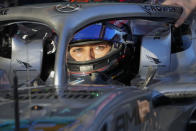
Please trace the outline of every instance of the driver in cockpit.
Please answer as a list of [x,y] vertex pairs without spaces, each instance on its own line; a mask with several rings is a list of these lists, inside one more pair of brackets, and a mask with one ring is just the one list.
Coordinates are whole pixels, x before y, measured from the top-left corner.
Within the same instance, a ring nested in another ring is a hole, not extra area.
[[68,64],[68,71],[71,82],[81,80],[83,84],[120,84],[130,85],[130,80],[133,76],[130,70],[131,66],[135,64],[131,61],[132,57],[132,45],[129,40],[129,29],[125,26],[123,24],[118,26],[109,22],[104,23],[99,23],[91,25],[83,29],[76,33],[72,41],[69,46],[69,54],[67,55],[68,61],[67,66]]

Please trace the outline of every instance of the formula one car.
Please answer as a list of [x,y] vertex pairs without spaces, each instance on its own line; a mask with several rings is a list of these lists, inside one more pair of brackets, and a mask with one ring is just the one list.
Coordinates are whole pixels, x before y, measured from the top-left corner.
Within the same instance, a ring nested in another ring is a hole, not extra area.
[[182,12],[181,8],[177,7],[146,4],[116,3],[72,3],[62,3],[43,4],[5,8],[0,8],[0,111],[0,130],[4,131],[17,130],[37,130],[49,131],[53,130],[96,131],[128,131],[132,130],[153,131],[182,131],[186,130],[191,131],[195,129],[196,107],[195,67],[196,63],[195,32],[196,28],[194,19],[190,19],[185,24],[176,29],[173,25]]

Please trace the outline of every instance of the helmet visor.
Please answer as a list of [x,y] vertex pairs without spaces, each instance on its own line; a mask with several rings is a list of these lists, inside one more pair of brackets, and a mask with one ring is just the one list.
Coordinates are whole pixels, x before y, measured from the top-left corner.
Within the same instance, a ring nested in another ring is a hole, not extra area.
[[[122,34],[122,31],[118,28],[114,28],[116,27],[110,24],[106,24],[108,25],[104,24],[100,23],[101,24],[97,23],[99,24],[94,24],[87,27],[81,30],[75,34],[71,44],[70,45],[71,47],[74,43],[75,44],[79,41],[95,40],[99,40],[114,41],[118,41],[118,43],[121,39],[119,37],[120,34]],[[82,44],[84,44],[83,42]]]
[[119,29],[115,28],[115,26],[110,24],[106,24],[98,23],[89,26],[81,30],[75,34],[69,46],[69,62],[70,60],[72,61],[85,62],[98,59],[108,55],[111,51],[113,51],[112,47],[119,47],[122,42],[123,44],[123,40],[122,37],[124,32]]

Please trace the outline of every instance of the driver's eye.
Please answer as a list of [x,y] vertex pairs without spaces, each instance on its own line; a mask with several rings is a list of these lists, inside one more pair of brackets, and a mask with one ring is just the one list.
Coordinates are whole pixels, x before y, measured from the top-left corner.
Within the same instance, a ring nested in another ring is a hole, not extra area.
[[78,47],[79,48],[74,48],[73,47],[72,52],[76,53],[80,53],[84,50],[82,48]]
[[102,51],[107,47],[104,45],[99,45],[95,47],[95,50],[99,50]]

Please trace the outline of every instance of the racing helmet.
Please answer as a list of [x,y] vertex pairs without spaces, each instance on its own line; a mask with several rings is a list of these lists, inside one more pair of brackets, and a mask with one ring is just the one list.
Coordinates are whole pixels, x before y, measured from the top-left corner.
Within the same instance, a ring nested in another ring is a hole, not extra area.
[[[125,24],[129,21],[113,21],[102,23],[97,23],[89,26],[81,30],[75,34],[68,48],[67,61],[67,65],[69,78],[69,82],[71,85],[78,84],[114,84],[112,83],[118,84],[122,83],[127,84],[130,82],[129,77],[132,75],[126,75],[127,72],[126,69],[131,67],[127,65],[130,65],[131,59],[130,61],[132,49],[131,37],[128,26]],[[124,77],[126,77],[126,83],[124,78]]]

